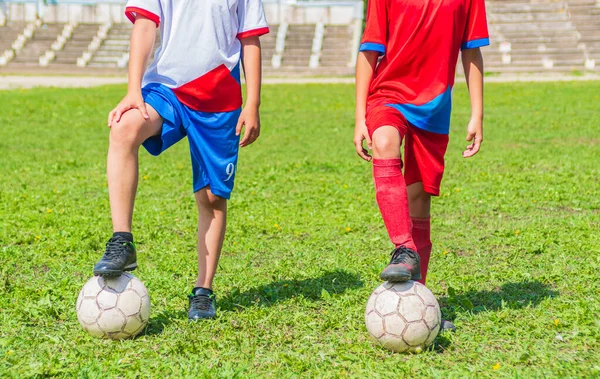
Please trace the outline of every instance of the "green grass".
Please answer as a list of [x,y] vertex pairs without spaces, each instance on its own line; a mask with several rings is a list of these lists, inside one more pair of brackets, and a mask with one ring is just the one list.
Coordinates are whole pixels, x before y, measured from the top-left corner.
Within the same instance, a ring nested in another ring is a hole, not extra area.
[[0,377],[383,377],[600,377],[600,324],[600,251],[597,234],[600,226],[598,83],[491,84],[486,87],[486,130],[483,150],[474,160],[461,158],[469,109],[465,86],[456,85],[452,135],[442,193],[433,203],[434,250],[428,285],[442,303],[444,316],[454,320],[460,331],[441,336],[431,349],[419,355],[391,354],[369,341],[362,318],[365,304],[391,249],[374,198],[370,166],[359,160],[353,149],[353,87],[348,85],[265,86],[262,111],[263,134],[257,143],[242,151],[223,255],[215,283],[219,304],[217,320],[190,324],[186,318],[187,298],[196,274],[195,245],[196,214],[191,189],[191,172],[187,143],[181,143],[157,159],[141,153],[141,180],[135,216],[140,268],[136,272],[150,290],[153,308],[148,330],[136,340],[116,342],[92,339],[80,328],[74,310],[77,293],[88,278],[111,231],[105,175],[107,143],[106,112],[122,97],[124,86],[64,90],[52,89],[0,92],[1,167],[0,208]]

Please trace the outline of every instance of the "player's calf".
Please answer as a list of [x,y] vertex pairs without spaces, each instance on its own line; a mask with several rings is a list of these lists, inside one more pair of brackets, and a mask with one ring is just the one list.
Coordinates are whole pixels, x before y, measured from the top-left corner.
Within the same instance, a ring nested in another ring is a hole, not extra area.
[[417,252],[409,248],[402,246],[400,246],[391,252],[391,258],[390,262],[382,272],[379,277],[384,281],[393,282],[402,282],[410,280],[421,280],[420,263],[420,258]]

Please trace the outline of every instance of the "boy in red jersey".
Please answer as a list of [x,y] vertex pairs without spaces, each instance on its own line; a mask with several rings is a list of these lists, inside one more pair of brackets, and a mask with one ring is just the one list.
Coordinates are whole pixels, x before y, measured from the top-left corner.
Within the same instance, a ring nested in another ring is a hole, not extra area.
[[[472,113],[467,132],[467,141],[471,142],[462,155],[467,159],[478,152],[483,139],[483,59],[479,48],[489,44],[484,0],[369,0],[366,26],[357,62],[356,85],[356,124],[354,141],[358,155],[367,161],[372,161],[377,200],[388,234],[395,247],[389,264],[380,275],[381,279],[392,282],[415,280],[425,283],[432,246],[430,238],[430,196],[438,196],[444,169],[444,156],[447,148],[451,108],[451,93],[454,82],[458,54],[462,49],[462,60],[470,95]],[[400,148],[404,139],[404,163],[400,156]],[[373,156],[362,146],[365,139]]]

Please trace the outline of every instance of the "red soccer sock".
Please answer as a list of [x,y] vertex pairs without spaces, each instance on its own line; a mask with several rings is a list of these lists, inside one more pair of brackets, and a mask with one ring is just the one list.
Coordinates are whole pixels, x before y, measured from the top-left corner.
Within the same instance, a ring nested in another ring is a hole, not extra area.
[[430,217],[426,218],[412,218],[412,234],[420,259],[421,274],[422,278],[419,282],[425,285],[427,272],[432,250],[432,245],[430,237]]
[[409,213],[408,198],[406,185],[401,168],[402,163],[400,158],[394,159],[373,159],[373,174],[375,185],[377,202],[385,225],[392,243],[397,247],[401,245],[416,251],[416,247],[412,237],[411,228],[411,221]]

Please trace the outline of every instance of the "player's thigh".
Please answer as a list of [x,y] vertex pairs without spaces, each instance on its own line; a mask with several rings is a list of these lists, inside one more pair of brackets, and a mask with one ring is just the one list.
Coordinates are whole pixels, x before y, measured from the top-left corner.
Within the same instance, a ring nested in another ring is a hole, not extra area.
[[385,125],[377,128],[372,135],[372,142],[373,154],[376,159],[387,159],[400,158],[400,150],[402,139],[402,137],[399,131],[396,127],[389,125]]
[[153,136],[160,134],[163,122],[162,118],[154,108],[150,105],[146,103],[146,108],[149,116],[146,120],[138,109],[133,109],[126,111],[118,122],[114,122],[111,127],[111,142],[117,142],[135,145],[140,145],[147,139]]

